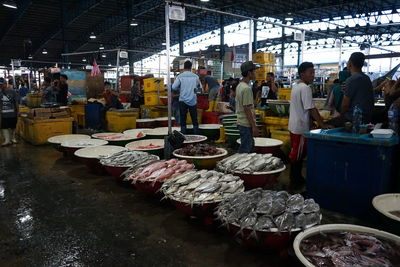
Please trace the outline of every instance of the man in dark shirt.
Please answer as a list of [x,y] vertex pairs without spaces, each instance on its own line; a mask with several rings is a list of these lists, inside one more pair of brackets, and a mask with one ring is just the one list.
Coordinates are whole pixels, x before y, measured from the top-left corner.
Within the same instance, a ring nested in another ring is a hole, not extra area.
[[68,88],[67,79],[68,81],[68,76],[64,74],[61,74],[60,76],[60,80],[59,91],[57,97],[57,102],[62,106],[66,106],[67,104]]
[[266,77],[266,81],[261,84],[257,93],[257,100],[261,99],[261,106],[266,106],[267,102],[267,99],[271,99],[276,100],[277,98],[277,94],[279,85],[275,82],[275,76],[273,72],[269,72]]
[[364,64],[365,60],[365,55],[360,52],[356,52],[351,55],[349,60],[347,64],[348,69],[352,76],[348,78],[345,83],[345,91],[341,109],[341,115],[348,121],[353,121],[353,110],[357,105],[362,111],[363,119],[363,123],[367,123],[371,122],[374,108],[374,103],[373,88],[372,83],[370,79],[367,75],[362,72],[362,68]]

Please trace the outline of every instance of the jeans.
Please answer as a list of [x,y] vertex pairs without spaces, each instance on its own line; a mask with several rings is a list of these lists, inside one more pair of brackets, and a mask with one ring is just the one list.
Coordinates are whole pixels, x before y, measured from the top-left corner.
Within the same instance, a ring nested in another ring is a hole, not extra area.
[[172,102],[172,113],[175,118],[175,119],[177,126],[180,126],[181,121],[180,110],[180,105],[178,100],[177,99],[173,99]]
[[254,142],[252,128],[250,127],[246,127],[238,125],[240,135],[241,143],[239,148],[238,153],[251,153],[253,150],[254,146]]
[[197,109],[196,105],[194,106],[190,106],[186,104],[183,102],[179,102],[180,111],[180,115],[181,131],[183,134],[187,134],[186,121],[187,116],[187,112],[189,111],[192,121],[194,129],[194,134],[198,135],[200,134],[198,121],[197,118]]

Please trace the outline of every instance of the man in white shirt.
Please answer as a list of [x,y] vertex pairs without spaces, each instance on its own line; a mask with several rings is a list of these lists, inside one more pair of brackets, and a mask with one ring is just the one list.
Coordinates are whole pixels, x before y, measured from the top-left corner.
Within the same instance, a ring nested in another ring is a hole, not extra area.
[[290,180],[292,185],[303,185],[305,181],[301,173],[302,169],[303,160],[306,155],[306,138],[302,135],[311,130],[311,117],[316,121],[321,128],[327,128],[328,126],[324,124],[323,120],[318,111],[315,107],[313,102],[312,91],[309,85],[314,81],[315,74],[314,65],[310,62],[303,62],[298,69],[298,73],[300,80],[294,84],[293,84],[291,92],[289,126],[291,141],[291,150],[289,156],[291,164]]

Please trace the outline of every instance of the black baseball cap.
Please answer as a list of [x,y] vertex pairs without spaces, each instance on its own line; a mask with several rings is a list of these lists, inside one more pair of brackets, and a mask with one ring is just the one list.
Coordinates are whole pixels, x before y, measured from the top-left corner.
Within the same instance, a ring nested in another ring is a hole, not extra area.
[[241,66],[241,71],[242,73],[250,71],[252,71],[259,68],[260,66],[253,63],[253,61],[248,61],[244,62]]

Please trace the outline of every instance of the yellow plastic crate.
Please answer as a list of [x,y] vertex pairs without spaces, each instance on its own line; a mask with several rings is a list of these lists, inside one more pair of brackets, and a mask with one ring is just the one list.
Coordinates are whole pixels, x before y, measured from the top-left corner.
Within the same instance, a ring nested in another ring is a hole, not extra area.
[[49,138],[55,136],[68,134],[72,134],[72,124],[73,118],[61,118],[59,119],[33,120],[29,119],[24,119],[26,123],[26,130],[23,138],[29,142],[34,145],[39,145],[46,144]]
[[275,57],[274,53],[265,53],[259,52],[261,53],[254,53],[253,56],[253,62],[261,64],[266,64],[271,63],[269,64],[274,64],[275,58]]
[[160,103],[158,93],[156,92],[148,93],[148,92],[144,94],[145,105],[148,106],[152,106],[159,105]]
[[149,78],[143,80],[144,86],[144,91],[145,93],[152,92],[165,91],[164,80],[163,78]]
[[27,105],[30,108],[35,108],[40,107],[42,100],[42,96],[39,94],[27,94],[27,99],[26,97]]
[[25,124],[23,118],[19,117],[17,123],[16,127],[16,131],[17,135],[22,137],[24,135],[25,129]]
[[274,130],[270,130],[271,138],[281,140],[283,143],[282,147],[281,145],[281,149],[287,157],[288,154],[289,155],[291,147],[290,134],[290,132],[288,131]]
[[108,131],[113,132],[122,132],[129,129],[135,129],[136,127],[136,121],[138,114],[135,112],[126,112],[108,111],[106,114],[107,127]]
[[278,91],[278,99],[281,100],[290,100],[291,96],[291,88],[279,88]]
[[281,117],[266,116],[265,118],[264,116],[264,123],[267,125],[277,125],[282,126],[287,128],[289,122],[289,118]]
[[29,108],[24,106],[19,106],[19,112],[22,113],[28,113],[29,112]]

